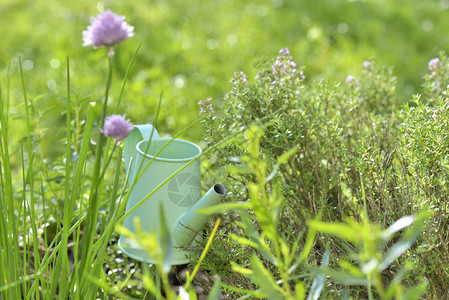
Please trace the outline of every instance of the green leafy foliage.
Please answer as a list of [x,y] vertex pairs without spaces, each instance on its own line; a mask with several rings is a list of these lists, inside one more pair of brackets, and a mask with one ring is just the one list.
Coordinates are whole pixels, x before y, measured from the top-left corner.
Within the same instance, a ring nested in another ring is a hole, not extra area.
[[[394,298],[405,299],[401,295],[405,288],[400,283],[403,276],[403,272],[399,272],[387,289],[387,284],[383,282],[381,272],[387,268],[399,257],[409,250],[417,239],[424,229],[425,223],[431,214],[425,210],[418,215],[403,217],[388,228],[383,230],[376,224],[371,224],[367,221],[361,224],[348,220],[347,225],[343,227],[339,226],[332,227],[332,223],[327,223],[315,221],[309,222],[309,226],[316,231],[336,236],[348,242],[358,250],[358,253],[350,253],[350,257],[359,264],[358,268],[345,262],[339,264],[344,271],[323,268],[323,272],[328,275],[334,281],[349,285],[366,285],[370,290],[372,285],[380,299],[390,299]],[[394,243],[386,250],[385,247],[393,237],[394,233],[413,224],[403,235],[403,237]],[[424,292],[422,289],[418,297],[421,297]],[[370,300],[373,297],[369,289]],[[345,230],[345,234],[341,234],[341,230]],[[415,299],[410,295],[410,299]]]
[[431,194],[426,196],[434,195],[441,201],[446,202],[447,184],[449,178],[447,174],[449,152],[448,151],[447,136],[449,120],[447,117],[447,100],[445,96],[439,98],[431,107],[424,104],[420,97],[417,95],[414,99],[414,105],[406,107],[403,112],[404,122],[401,127],[401,134],[402,154],[408,158],[410,171],[417,175],[417,183],[426,186],[426,190],[431,191]]
[[[427,239],[434,234],[430,224],[445,224],[439,210],[444,206],[445,190],[438,188],[438,196],[429,193],[429,186],[421,185],[422,177],[410,173],[411,167],[420,162],[419,151],[431,156],[430,147],[415,146],[404,156],[405,144],[400,140],[409,138],[402,129],[415,125],[430,129],[437,126],[442,136],[445,124],[428,117],[422,121],[406,110],[398,114],[399,104],[396,86],[397,80],[390,68],[379,66],[374,62],[365,63],[361,76],[340,84],[323,81],[304,81],[303,67],[297,67],[287,49],[282,49],[276,59],[264,59],[257,66],[259,71],[253,83],[243,72],[234,73],[233,87],[226,96],[222,114],[204,120],[205,138],[210,146],[247,129],[245,136],[248,141],[259,140],[259,144],[248,145],[237,138],[218,150],[211,159],[212,168],[223,167],[229,175],[228,185],[242,191],[237,199],[209,211],[223,212],[224,208],[237,208],[242,197],[261,199],[246,207],[251,213],[248,217],[244,211],[234,210],[230,215],[241,220],[238,224],[249,240],[244,240],[233,232],[228,235],[240,244],[256,249],[260,256],[278,268],[279,260],[272,256],[260,237],[270,240],[279,235],[286,239],[288,248],[292,249],[292,232],[297,234],[308,230],[313,235],[320,231],[328,233],[346,242],[342,244],[327,236],[318,235],[316,244],[310,239],[298,238],[299,248],[306,245],[307,253],[299,255],[306,262],[318,262],[325,245],[329,244],[341,267],[349,272],[329,268],[325,274],[340,279],[333,290],[340,295],[357,295],[360,286],[366,286],[365,297],[371,294],[372,279],[365,276],[366,271],[354,266],[354,247],[371,247],[363,267],[368,269],[377,268],[381,284],[394,283],[387,294],[383,288],[381,297],[387,299],[392,292],[397,298],[404,286],[421,284],[423,276],[432,277],[428,272],[438,266],[432,255],[432,266],[420,265],[418,257],[429,247],[437,247],[446,238]],[[397,232],[411,225],[416,215],[425,208],[428,195],[432,195],[431,202],[432,217],[415,228],[414,234],[402,239],[393,238]],[[428,284],[444,294],[444,274]],[[427,165],[423,163],[414,167],[417,173],[430,171]],[[412,269],[399,266],[401,262],[407,265],[409,260],[421,267]],[[433,143],[422,135],[415,140],[421,143]],[[240,262],[247,266],[252,257],[248,254]],[[244,270],[234,264],[232,270],[245,274]],[[340,285],[356,286],[346,292]],[[370,232],[363,226],[370,219]],[[263,124],[253,129],[253,123]],[[442,180],[435,176],[428,176],[434,180]],[[434,123],[425,126],[424,120]],[[418,238],[424,232],[425,240]],[[422,104],[420,111],[428,109]],[[300,264],[291,263],[297,268]],[[255,161],[250,157],[259,157]]]

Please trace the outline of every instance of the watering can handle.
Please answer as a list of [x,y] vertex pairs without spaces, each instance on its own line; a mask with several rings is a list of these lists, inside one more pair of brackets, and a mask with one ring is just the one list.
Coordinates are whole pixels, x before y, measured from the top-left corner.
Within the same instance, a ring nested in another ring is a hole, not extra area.
[[[145,140],[149,140],[150,138],[155,139],[159,138],[159,135],[155,128],[150,124],[145,124],[143,125],[134,125],[135,128],[131,131],[127,138],[124,141],[124,155],[126,170],[128,173],[129,164],[130,166],[131,157],[134,157],[133,165],[135,165],[135,161],[137,153],[137,149],[136,146],[139,141],[143,138]],[[129,182],[132,183],[134,179],[134,175],[131,169],[130,174]]]

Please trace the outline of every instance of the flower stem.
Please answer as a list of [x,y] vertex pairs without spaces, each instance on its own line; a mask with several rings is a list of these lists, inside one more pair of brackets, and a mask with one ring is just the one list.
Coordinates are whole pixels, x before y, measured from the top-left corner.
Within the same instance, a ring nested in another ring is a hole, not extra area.
[[[100,134],[99,141],[96,148],[96,157],[93,171],[91,187],[89,198],[89,208],[84,233],[81,244],[80,259],[81,262],[79,270],[80,279],[82,278],[87,265],[92,260],[88,253],[92,253],[93,239],[94,239],[99,208],[98,205],[98,201],[99,189],[101,181],[100,173],[101,167],[101,162],[104,143],[105,145],[106,137],[102,134]],[[112,57],[109,57],[109,65],[105,93],[101,118],[101,127],[103,127],[107,112],[107,105],[112,75]],[[76,291],[80,291],[82,296],[85,285]],[[89,281],[87,279],[86,285]]]

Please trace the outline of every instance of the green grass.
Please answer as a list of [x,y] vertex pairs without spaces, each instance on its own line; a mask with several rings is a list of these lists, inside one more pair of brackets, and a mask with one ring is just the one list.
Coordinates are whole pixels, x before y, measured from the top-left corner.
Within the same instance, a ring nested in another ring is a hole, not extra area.
[[[166,1],[136,2],[116,1],[109,5],[103,1],[93,4],[88,1],[69,2],[40,0],[30,3],[23,1],[3,1],[1,5],[6,17],[0,21],[3,31],[3,42],[0,48],[0,63],[6,68],[12,58],[12,73],[17,75],[18,57],[23,58],[29,93],[34,96],[45,95],[39,102],[41,107],[62,108],[58,97],[64,93],[65,59],[69,55],[72,65],[73,98],[81,100],[97,101],[103,91],[97,87],[102,85],[106,73],[104,52],[81,47],[82,41],[81,31],[88,25],[89,17],[97,14],[99,8],[110,7],[116,12],[127,16],[129,23],[135,26],[137,35],[117,50],[116,73],[122,79],[130,56],[141,42],[142,50],[130,75],[130,82],[121,108],[135,122],[149,122],[157,105],[158,96],[162,90],[165,96],[161,118],[161,130],[171,132],[188,124],[197,111],[196,101],[212,96],[217,106],[230,86],[228,82],[234,71],[244,71],[252,78],[255,74],[254,63],[261,57],[275,55],[280,48],[288,47],[299,64],[306,66],[307,79],[322,77],[343,81],[348,74],[360,75],[359,67],[366,59],[374,59],[380,64],[393,66],[400,81],[398,87],[403,103],[409,99],[413,91],[417,93],[421,90],[420,81],[426,70],[428,61],[448,46],[449,40],[445,30],[448,26],[445,2],[429,1],[266,1]],[[61,120],[55,116],[46,115],[42,121],[47,126]],[[16,93],[17,82],[12,82],[12,96]],[[198,136],[196,131],[191,136]]]

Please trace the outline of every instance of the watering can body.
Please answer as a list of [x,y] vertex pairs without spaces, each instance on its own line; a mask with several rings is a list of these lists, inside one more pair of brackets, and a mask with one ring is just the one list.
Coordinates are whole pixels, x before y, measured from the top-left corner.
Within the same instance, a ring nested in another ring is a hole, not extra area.
[[[131,187],[135,180],[135,185],[131,190],[126,209],[127,214],[132,210],[123,222],[123,227],[135,233],[134,220],[139,219],[141,230],[145,232],[156,232],[159,236],[161,232],[161,225],[160,206],[162,206],[166,222],[171,234],[170,265],[177,265],[189,262],[189,255],[195,247],[198,240],[197,233],[207,220],[207,217],[196,212],[197,209],[217,204],[225,193],[224,186],[217,185],[202,198],[201,194],[200,163],[201,148],[195,144],[179,139],[161,138],[151,125],[140,125],[134,129],[125,141],[125,164],[131,165],[130,176]],[[150,263],[155,263],[153,258],[133,240],[121,234],[119,241],[119,246],[125,254],[135,259]],[[137,204],[141,204],[137,208],[133,209]]]

